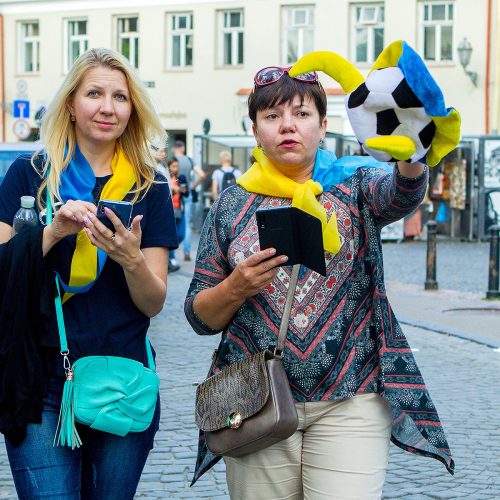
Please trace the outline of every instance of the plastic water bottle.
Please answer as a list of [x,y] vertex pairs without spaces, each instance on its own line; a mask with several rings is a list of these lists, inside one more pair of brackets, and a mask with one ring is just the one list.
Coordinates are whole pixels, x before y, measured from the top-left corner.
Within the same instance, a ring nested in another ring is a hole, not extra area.
[[21,207],[16,213],[13,220],[13,228],[14,234],[18,233],[23,230],[33,226],[37,226],[39,223],[37,213],[34,207],[35,199],[33,196],[21,196]]

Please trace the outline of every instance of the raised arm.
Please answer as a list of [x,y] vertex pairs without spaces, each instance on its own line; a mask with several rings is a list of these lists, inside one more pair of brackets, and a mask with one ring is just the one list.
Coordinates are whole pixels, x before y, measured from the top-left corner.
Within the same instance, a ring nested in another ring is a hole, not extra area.
[[428,168],[421,164],[409,164],[405,162],[398,162],[394,167],[393,173],[383,173],[377,169],[363,169],[361,178],[360,195],[364,197],[364,201],[368,205],[382,225],[398,220],[409,214],[419,206],[424,197],[428,181]]
[[196,165],[193,168],[194,172],[198,175],[196,179],[193,183],[191,189],[196,189],[200,184],[206,176],[206,174],[203,169],[200,166]]

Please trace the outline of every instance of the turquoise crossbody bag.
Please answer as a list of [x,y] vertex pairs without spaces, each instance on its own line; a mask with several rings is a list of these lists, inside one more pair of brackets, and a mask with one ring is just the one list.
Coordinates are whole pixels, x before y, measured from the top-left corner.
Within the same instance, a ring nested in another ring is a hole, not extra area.
[[[56,285],[58,293],[55,298],[55,306],[63,364],[66,375],[58,424],[54,441],[54,445],[78,447],[82,444],[75,423],[87,425],[94,429],[114,434],[122,437],[131,432],[143,432],[150,426],[155,412],[159,388],[159,376],[155,373],[156,368],[149,341],[146,336],[146,347],[148,362],[148,367],[137,361],[127,358],[112,356],[88,356],[78,359],[72,366],[68,358],[69,352],[66,335],[59,282],[56,275]],[[52,207],[47,194],[47,224],[52,223]]]

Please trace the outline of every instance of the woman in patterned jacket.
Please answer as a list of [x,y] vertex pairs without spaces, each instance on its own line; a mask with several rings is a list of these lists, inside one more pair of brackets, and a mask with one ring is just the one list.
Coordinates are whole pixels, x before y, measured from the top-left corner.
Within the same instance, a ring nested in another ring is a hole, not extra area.
[[[223,192],[209,212],[202,231],[194,276],[184,305],[188,321],[199,335],[223,334],[213,369],[214,373],[261,350],[275,346],[291,271],[286,256],[276,255],[273,249],[260,250],[255,214],[258,208],[291,205],[295,191],[307,183],[326,215],[331,234],[324,231],[326,278],[302,266],[293,303],[283,360],[299,417],[298,430],[289,438],[263,450],[238,458],[225,457],[229,493],[233,499],[373,499],[381,497],[391,440],[405,450],[440,459],[452,473],[453,463],[439,419],[405,338],[387,300],[384,284],[380,228],[411,213],[422,201],[428,181],[428,169],[424,164],[398,161],[391,168],[368,157],[357,157],[342,161],[318,148],[326,133],[326,95],[314,72],[290,78],[289,68],[272,67],[258,71],[249,101],[249,114],[258,146],[253,153],[257,161],[232,187]],[[207,449],[201,432],[194,482],[220,459]]]

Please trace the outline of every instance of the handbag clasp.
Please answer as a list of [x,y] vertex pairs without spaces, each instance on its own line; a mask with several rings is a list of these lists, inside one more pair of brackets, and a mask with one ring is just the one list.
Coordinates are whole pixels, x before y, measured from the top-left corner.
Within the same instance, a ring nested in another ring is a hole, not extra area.
[[241,425],[243,421],[243,418],[240,412],[235,412],[230,414],[227,418],[227,426],[233,429],[238,429]]
[[71,363],[68,356],[69,354],[69,350],[65,351],[61,351],[60,353],[63,357],[63,367],[65,371],[67,380],[73,380],[73,377]]

